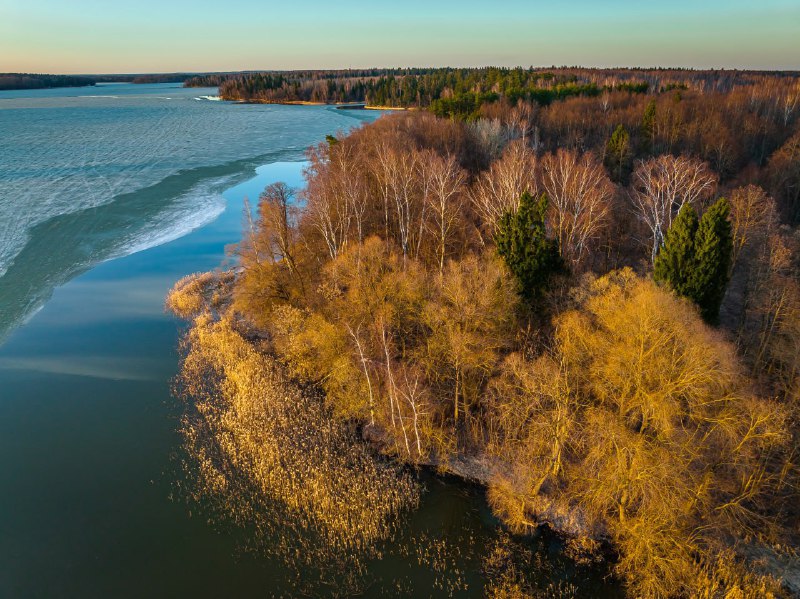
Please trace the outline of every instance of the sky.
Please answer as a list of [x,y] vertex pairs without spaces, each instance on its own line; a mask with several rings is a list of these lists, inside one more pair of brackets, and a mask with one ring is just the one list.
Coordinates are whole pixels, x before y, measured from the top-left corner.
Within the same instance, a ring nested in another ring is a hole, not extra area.
[[800,0],[635,0],[408,0],[365,3],[349,0],[0,0],[0,72],[95,73],[193,72],[281,69],[428,66],[673,66],[703,68],[800,69]]

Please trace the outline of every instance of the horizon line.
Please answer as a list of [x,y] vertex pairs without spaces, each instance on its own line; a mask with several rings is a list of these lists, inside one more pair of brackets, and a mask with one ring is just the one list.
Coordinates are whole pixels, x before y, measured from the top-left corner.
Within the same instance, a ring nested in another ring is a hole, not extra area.
[[208,70],[125,71],[85,72],[22,71],[10,71],[0,72],[0,75],[53,75],[76,76],[92,76],[163,75],[205,75],[228,74],[245,74],[271,72],[290,73],[294,72],[351,71],[380,70],[447,69],[462,69],[475,70],[493,68],[503,69],[552,70],[582,69],[602,71],[608,70],[655,71],[680,71],[697,72],[710,71],[790,73],[800,73],[800,67],[790,68],[701,67],[673,66],[597,66],[575,65],[554,65],[542,66],[528,65],[502,66],[487,64],[486,65],[428,66],[380,66],[320,68],[252,68],[229,70]]

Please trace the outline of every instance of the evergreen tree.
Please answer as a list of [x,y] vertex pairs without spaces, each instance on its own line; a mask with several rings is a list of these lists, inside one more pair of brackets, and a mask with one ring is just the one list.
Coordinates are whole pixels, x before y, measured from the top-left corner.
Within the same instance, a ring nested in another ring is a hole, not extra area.
[[656,106],[656,102],[653,98],[646,106],[641,125],[641,133],[649,150],[652,151],[655,144]]
[[542,194],[536,201],[529,193],[525,192],[521,196],[519,208],[514,212],[506,212],[501,219],[495,237],[497,251],[518,281],[522,297],[530,301],[539,295],[544,288],[551,274],[564,268],[556,240],[546,238],[545,217],[548,201],[546,194]]
[[690,292],[689,282],[695,269],[695,239],[698,228],[698,217],[693,207],[687,203],[681,209],[665,237],[664,244],[656,257],[654,268],[654,281],[667,285],[681,296],[687,296]]
[[630,141],[628,132],[622,124],[619,124],[613,133],[606,146],[605,163],[614,181],[619,183],[623,183],[627,177],[631,162]]
[[695,266],[688,282],[688,295],[699,305],[703,318],[708,322],[714,324],[718,322],[720,308],[729,279],[731,259],[733,249],[731,227],[729,220],[730,206],[725,198],[721,198],[706,211],[700,221],[694,243]]

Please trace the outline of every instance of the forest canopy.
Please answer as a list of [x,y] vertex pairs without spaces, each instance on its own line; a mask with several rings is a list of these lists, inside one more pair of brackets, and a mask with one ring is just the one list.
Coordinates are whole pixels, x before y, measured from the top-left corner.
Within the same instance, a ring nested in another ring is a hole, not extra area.
[[[184,394],[213,414],[226,414],[210,431],[224,439],[257,435],[250,412],[230,410],[250,383],[229,365],[198,371],[198,355],[213,364],[229,351],[211,331],[224,332],[238,349],[246,339],[274,381],[316,391],[307,413],[332,418],[338,435],[352,434],[371,443],[393,462],[471,474],[486,485],[489,503],[504,523],[518,533],[545,522],[566,533],[608,543],[615,551],[615,570],[633,597],[761,597],[782,595],[780,574],[747,556],[768,553],[775,564],[792,556],[774,547],[796,546],[800,529],[797,452],[800,447],[800,235],[797,228],[800,118],[800,87],[793,76],[746,73],[630,71],[630,79],[609,80],[607,72],[571,69],[546,77],[522,70],[520,86],[596,85],[595,91],[546,102],[508,94],[515,70],[498,70],[497,95],[474,104],[468,118],[441,118],[435,110],[395,113],[309,148],[304,190],[273,183],[247,211],[235,271],[195,276],[179,284],[168,300],[175,312],[195,321],[185,345]],[[382,507],[376,536],[391,528],[392,515],[414,504],[416,495],[398,472],[360,466],[340,474],[367,488],[369,478],[402,496]],[[298,403],[269,399],[276,413],[288,418]],[[302,487],[280,498],[295,507],[305,502]],[[460,70],[408,75],[446,80]],[[302,425],[310,448],[326,446]],[[375,509],[360,493],[351,509]],[[634,81],[647,83],[646,90],[616,88]],[[216,444],[217,449],[239,453],[239,447]],[[490,69],[464,75],[488,78]],[[457,92],[484,94],[475,86]],[[348,508],[342,517],[358,520]]]
[[38,89],[62,87],[79,87],[92,86],[97,83],[97,79],[92,77],[63,75],[49,75],[17,73],[0,73],[0,90],[31,89]]

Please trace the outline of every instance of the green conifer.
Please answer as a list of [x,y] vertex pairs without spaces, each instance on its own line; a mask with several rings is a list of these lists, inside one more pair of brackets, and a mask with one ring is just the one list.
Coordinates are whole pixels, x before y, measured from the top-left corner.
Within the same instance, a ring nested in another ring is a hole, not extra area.
[[617,182],[622,183],[627,177],[631,161],[630,140],[629,133],[621,123],[616,128],[608,142],[606,148],[605,163],[613,179]]
[[518,210],[506,212],[501,219],[495,234],[497,251],[519,283],[522,296],[529,301],[538,296],[544,288],[551,274],[564,268],[556,241],[546,237],[545,218],[548,201],[546,194],[542,194],[536,201],[526,191],[521,197]]
[[689,282],[692,277],[695,267],[695,239],[698,228],[698,217],[693,207],[687,203],[681,209],[665,236],[664,244],[656,257],[654,268],[654,279],[658,282],[668,286],[680,295],[687,296],[690,291]]
[[694,242],[695,266],[688,282],[688,295],[699,305],[703,318],[708,322],[714,324],[718,322],[720,308],[728,281],[732,254],[732,241],[731,226],[729,220],[730,206],[725,198],[721,198],[705,212],[699,224]]

